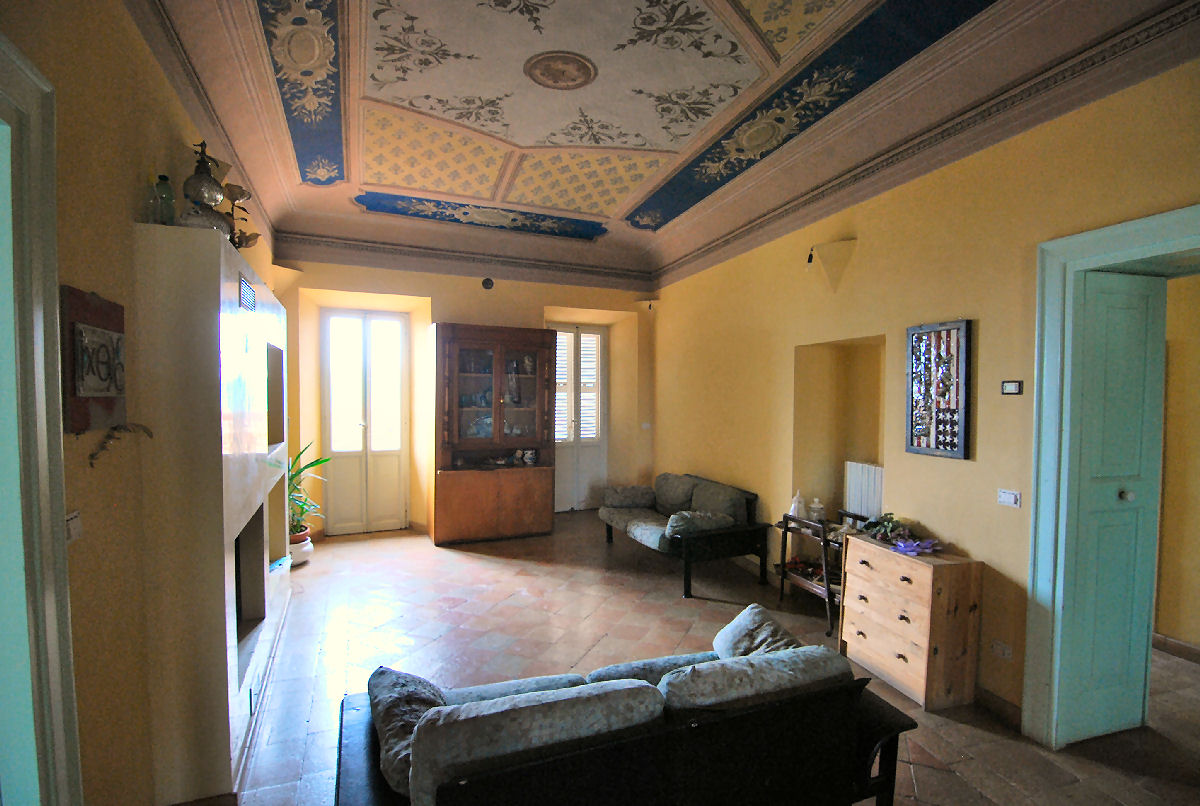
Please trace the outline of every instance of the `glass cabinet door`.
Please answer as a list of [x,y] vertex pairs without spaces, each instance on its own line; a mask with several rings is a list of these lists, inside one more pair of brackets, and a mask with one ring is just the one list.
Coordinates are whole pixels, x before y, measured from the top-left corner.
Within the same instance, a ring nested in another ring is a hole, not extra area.
[[537,350],[510,350],[504,352],[503,436],[507,439],[527,442],[538,438],[538,390],[539,354]]
[[458,437],[463,440],[492,440],[495,435],[493,408],[494,400],[493,369],[495,353],[492,348],[458,348],[455,384],[458,408]]

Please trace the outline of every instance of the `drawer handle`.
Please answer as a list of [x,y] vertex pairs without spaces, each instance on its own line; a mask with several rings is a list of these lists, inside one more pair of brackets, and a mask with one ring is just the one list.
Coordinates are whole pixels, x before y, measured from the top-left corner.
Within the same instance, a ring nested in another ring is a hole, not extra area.
[[867,596],[862,594],[858,594],[857,599],[864,602],[869,602],[869,600]]
[[871,566],[868,560],[864,559],[860,559],[859,564],[867,567],[870,568]]
[[899,577],[900,581],[905,583],[912,584],[912,580],[909,576],[903,575]]
[[856,635],[865,639],[867,637],[865,633],[861,630],[856,630]]
[[898,614],[898,620],[911,624],[911,618],[904,614]]
[[905,655],[901,653],[897,653],[896,655],[897,659],[899,659],[906,663],[908,663],[908,659]]

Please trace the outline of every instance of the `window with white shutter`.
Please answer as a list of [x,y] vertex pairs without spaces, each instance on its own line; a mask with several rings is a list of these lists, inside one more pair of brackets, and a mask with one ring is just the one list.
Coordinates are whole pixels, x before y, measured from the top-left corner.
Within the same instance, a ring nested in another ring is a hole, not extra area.
[[557,332],[555,390],[555,410],[554,433],[556,442],[585,442],[598,440],[602,437],[603,363],[604,329],[565,325],[554,326]]

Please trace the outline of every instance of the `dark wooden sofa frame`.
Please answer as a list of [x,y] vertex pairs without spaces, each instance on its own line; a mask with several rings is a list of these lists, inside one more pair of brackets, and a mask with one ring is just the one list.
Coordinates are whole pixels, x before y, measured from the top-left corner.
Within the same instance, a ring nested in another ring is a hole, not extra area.
[[[872,796],[878,806],[893,804],[899,735],[918,726],[911,718],[865,689],[867,678],[848,683],[822,687],[781,700],[733,710],[668,713],[655,722],[603,740],[492,761],[483,770],[468,772],[439,787],[436,806],[610,806],[617,803],[644,806],[773,806],[784,803],[849,805]],[[366,693],[347,695],[342,704],[335,806],[408,806],[409,799],[390,789],[378,768],[379,750]]]
[[[691,582],[693,562],[729,558],[748,555],[757,555],[759,559],[759,584],[767,585],[767,553],[769,524],[756,522],[757,494],[731,485],[723,485],[734,488],[744,497],[747,514],[747,523],[725,529],[713,530],[681,536],[682,549],[680,555],[684,561],[683,598],[692,598]],[[606,523],[606,543],[613,543],[613,525]],[[725,484],[691,474],[685,474],[688,478]]]

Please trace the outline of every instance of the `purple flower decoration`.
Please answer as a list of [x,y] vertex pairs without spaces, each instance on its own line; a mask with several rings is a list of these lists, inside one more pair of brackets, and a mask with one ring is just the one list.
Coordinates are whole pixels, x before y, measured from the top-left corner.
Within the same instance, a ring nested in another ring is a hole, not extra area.
[[893,551],[910,556],[916,556],[920,554],[928,554],[942,549],[938,543],[937,539],[915,539],[902,538],[895,540]]

